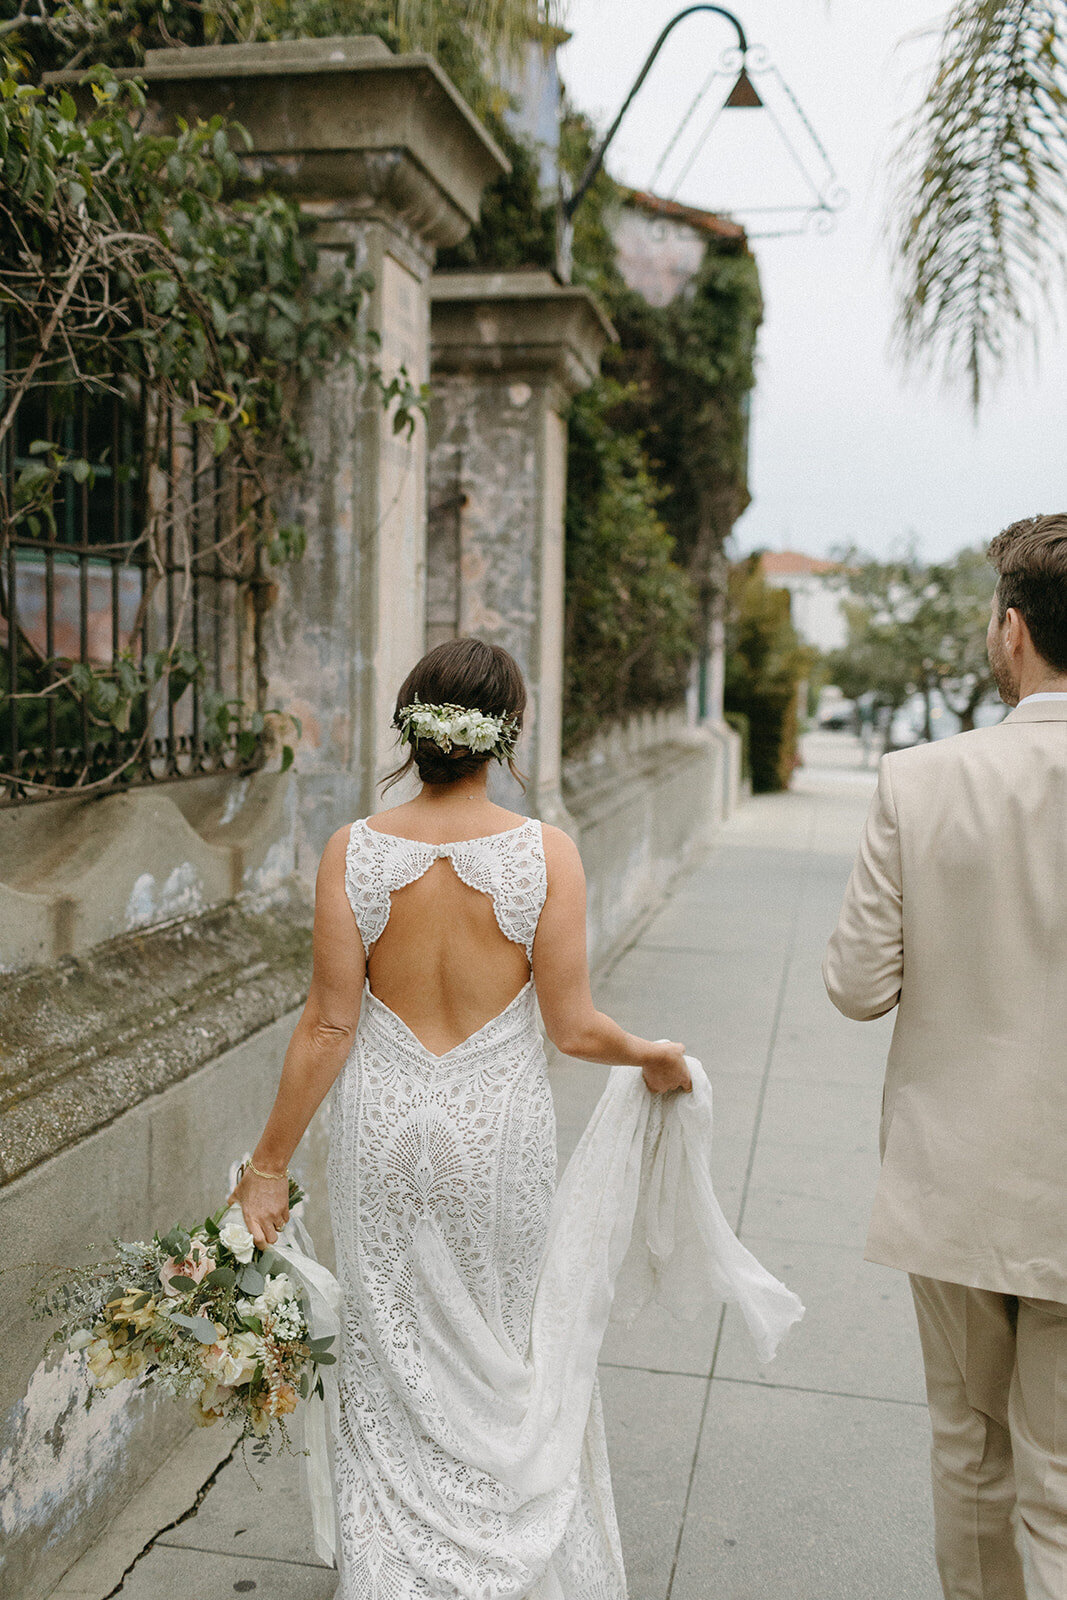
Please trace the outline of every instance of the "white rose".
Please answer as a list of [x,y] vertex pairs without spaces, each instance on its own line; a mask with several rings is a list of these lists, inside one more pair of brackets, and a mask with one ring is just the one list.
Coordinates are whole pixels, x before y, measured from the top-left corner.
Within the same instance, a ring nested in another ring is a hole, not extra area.
[[444,730],[444,725],[442,721],[435,713],[428,711],[421,711],[414,714],[412,718],[412,725],[418,738],[426,738],[432,741],[436,740]]
[[237,1387],[251,1381],[262,1356],[263,1344],[259,1337],[250,1331],[234,1334],[229,1341],[229,1358],[221,1371],[224,1381],[232,1386]]
[[90,1330],[86,1329],[82,1329],[76,1331],[71,1337],[68,1343],[68,1348],[72,1351],[76,1352],[84,1349],[93,1341],[94,1336]]
[[263,1316],[270,1314],[293,1295],[292,1282],[285,1273],[272,1276],[268,1276],[265,1281],[264,1291],[252,1302],[255,1315]]
[[456,713],[451,719],[450,725],[451,735],[454,742],[470,747],[480,721],[477,713],[470,712]]
[[218,1381],[228,1387],[236,1387],[250,1380],[255,1370],[256,1363],[233,1353],[229,1350],[219,1359],[216,1370]]
[[240,1263],[247,1264],[252,1261],[255,1248],[253,1237],[245,1225],[239,1222],[230,1222],[220,1229],[219,1238],[221,1245],[232,1253]]
[[471,749],[477,752],[484,752],[490,750],[497,740],[498,732],[495,719],[480,716],[467,741]]

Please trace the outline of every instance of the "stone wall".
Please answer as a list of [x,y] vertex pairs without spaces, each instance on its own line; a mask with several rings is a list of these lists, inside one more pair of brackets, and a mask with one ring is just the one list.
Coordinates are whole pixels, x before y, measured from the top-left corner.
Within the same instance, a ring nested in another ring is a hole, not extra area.
[[[0,1189],[0,1259],[8,1270],[0,1278],[0,1543],[2,1558],[0,1593],[23,1600],[43,1597],[192,1424],[183,1408],[120,1389],[101,1395],[87,1414],[82,1359],[67,1356],[50,1368],[39,1363],[46,1327],[27,1322],[26,1294],[41,1269],[21,1263],[83,1263],[108,1254],[110,1238],[140,1239],[153,1224],[198,1220],[225,1202],[229,1164],[252,1146],[270,1107],[295,1014],[291,1011],[155,1095],[139,1096],[132,1107]],[[312,1179],[320,1180],[322,1136],[315,1127],[302,1157]],[[196,1026],[224,1025],[204,1009]],[[215,1011],[228,1011],[231,999],[220,996]]]
[[660,901],[674,875],[709,841],[737,802],[740,765],[740,740],[726,725],[695,725],[681,710],[643,713],[602,732],[578,759],[563,763],[563,796],[576,828],[588,884],[587,928],[591,964],[595,970],[630,936],[639,920]]

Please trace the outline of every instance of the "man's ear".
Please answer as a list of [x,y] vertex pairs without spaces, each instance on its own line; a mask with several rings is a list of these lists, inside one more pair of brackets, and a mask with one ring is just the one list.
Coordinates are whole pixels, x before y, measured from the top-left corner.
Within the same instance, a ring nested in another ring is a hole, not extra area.
[[1005,620],[1007,625],[1006,644],[1013,653],[1021,652],[1026,646],[1033,647],[1030,631],[1025,619],[1020,611],[1013,607],[1008,607]]

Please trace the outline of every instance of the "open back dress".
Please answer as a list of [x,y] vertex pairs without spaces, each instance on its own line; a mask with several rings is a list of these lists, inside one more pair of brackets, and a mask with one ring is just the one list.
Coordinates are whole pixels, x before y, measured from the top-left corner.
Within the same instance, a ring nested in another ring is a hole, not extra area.
[[[582,1389],[584,1414],[556,1429],[553,1445],[519,1471],[493,1441],[509,1437],[529,1398],[519,1392],[556,1181],[555,1123],[531,972],[525,986],[501,1012],[443,1055],[429,1051],[399,1016],[366,988],[353,1049],[335,1088],[329,1167],[331,1210],[343,1304],[339,1431],[334,1451],[341,1600],[624,1600],[626,1591],[596,1382]],[[515,829],[475,839],[435,845],[378,832],[362,820],[352,825],[346,859],[346,890],[369,959],[389,920],[392,895],[446,857],[461,881],[489,898],[501,932],[530,957],[547,886],[541,824],[531,819]]]

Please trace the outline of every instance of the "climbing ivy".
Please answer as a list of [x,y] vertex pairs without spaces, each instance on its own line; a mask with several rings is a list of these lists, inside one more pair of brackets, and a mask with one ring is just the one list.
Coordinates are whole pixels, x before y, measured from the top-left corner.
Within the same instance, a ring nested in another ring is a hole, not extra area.
[[711,239],[693,283],[665,307],[655,307],[628,288],[609,297],[609,308],[620,337],[619,347],[607,357],[606,368],[631,387],[634,401],[624,420],[643,433],[656,474],[668,488],[661,512],[675,539],[679,558],[695,577],[702,578],[749,500],[747,479],[748,399],[755,380],[755,346],[763,309],[757,266],[744,241]]
[[657,512],[664,492],[651,474],[639,437],[617,423],[617,414],[631,398],[617,382],[601,379],[575,400],[570,411],[566,528],[564,744],[573,751],[606,722],[637,709],[674,704],[683,695],[695,646],[696,597],[693,584],[673,559],[674,541]]
[[[386,381],[359,329],[368,280],[349,263],[324,277],[296,207],[275,195],[242,197],[241,130],[217,118],[161,136],[140,125],[144,89],[97,66],[89,75],[92,111],[81,117],[72,94],[29,84],[0,37],[0,313],[7,330],[0,381],[0,451],[8,450],[19,410],[48,393],[52,415],[59,417],[75,392],[128,399],[141,386],[147,398],[137,466],[142,484],[173,473],[174,427],[218,465],[237,516],[224,528],[229,554],[258,543],[269,563],[292,559],[303,551],[304,529],[276,517],[284,485],[307,461],[307,446],[294,420],[297,388],[346,353],[392,408],[397,429],[410,427],[421,398],[402,373]],[[38,701],[61,697],[63,712],[84,712],[94,726],[126,730],[133,705],[158,690],[175,698],[204,675],[203,663],[187,662],[179,614],[163,657],[119,659],[106,668],[46,661],[30,636],[20,638],[20,681],[5,688]],[[100,463],[63,449],[49,433],[28,443],[12,478],[0,474],[0,551],[9,538],[55,534],[54,506],[65,480],[90,483]],[[166,519],[149,505],[139,562],[147,576],[142,613],[165,566]],[[263,712],[222,701],[208,722],[222,740],[263,731]],[[193,476],[186,516],[210,527],[217,493],[215,473]],[[105,788],[117,774],[105,773],[93,782]]]

